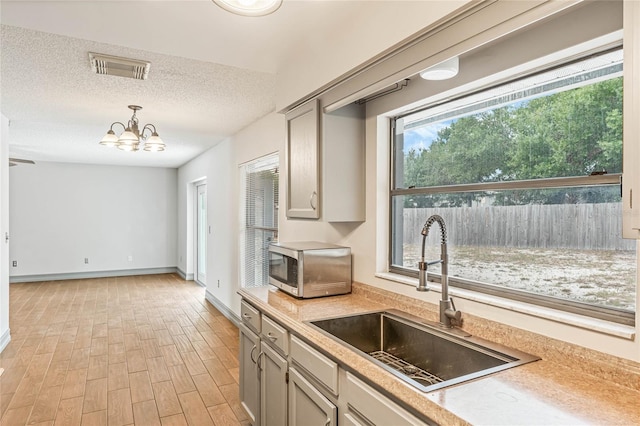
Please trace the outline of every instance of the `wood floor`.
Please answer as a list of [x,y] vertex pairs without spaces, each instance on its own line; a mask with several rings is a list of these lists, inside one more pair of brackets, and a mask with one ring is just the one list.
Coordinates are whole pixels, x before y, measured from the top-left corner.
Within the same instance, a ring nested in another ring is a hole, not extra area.
[[204,289],[173,274],[159,275],[10,284],[10,324],[12,340],[0,356],[0,367],[5,370],[0,379],[0,425],[11,426],[30,424],[47,425],[247,425],[248,421],[238,399],[238,329],[205,300]]

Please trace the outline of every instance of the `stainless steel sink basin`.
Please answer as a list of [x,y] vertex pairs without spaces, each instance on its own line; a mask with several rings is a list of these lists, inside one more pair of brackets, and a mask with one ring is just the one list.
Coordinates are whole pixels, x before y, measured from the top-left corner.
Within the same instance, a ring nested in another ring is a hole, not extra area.
[[388,310],[313,321],[308,323],[338,341],[351,347],[395,375],[423,391],[430,391],[480,377],[540,359],[535,356],[511,349],[470,335],[459,329],[444,329],[436,323],[425,321],[400,311]]

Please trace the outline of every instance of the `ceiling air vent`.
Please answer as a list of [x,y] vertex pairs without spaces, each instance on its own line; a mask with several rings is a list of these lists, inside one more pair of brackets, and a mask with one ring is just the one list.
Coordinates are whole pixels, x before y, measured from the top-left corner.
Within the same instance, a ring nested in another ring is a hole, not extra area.
[[89,52],[90,63],[93,71],[98,74],[111,75],[136,79],[143,80],[147,79],[151,62],[139,60]]

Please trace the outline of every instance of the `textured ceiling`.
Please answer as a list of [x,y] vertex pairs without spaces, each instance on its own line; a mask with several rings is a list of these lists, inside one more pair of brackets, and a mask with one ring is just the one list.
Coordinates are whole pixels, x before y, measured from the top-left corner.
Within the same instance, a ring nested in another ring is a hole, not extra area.
[[[147,52],[14,27],[2,26],[1,101],[2,113],[10,119],[10,155],[46,161],[60,161],[150,165],[166,167],[177,167],[238,130],[274,110],[275,75],[245,69]],[[130,103],[144,107],[137,115],[141,125],[152,122],[167,145],[165,153],[128,153],[96,145],[114,121],[126,122],[131,116]],[[145,81],[92,73],[88,51],[151,61],[149,78]]]
[[[275,75],[271,74],[206,62],[147,52],[14,27],[2,26],[1,99],[0,109],[10,120],[10,155],[35,160],[177,167],[252,122],[274,110]],[[126,107],[130,104],[144,106],[137,114],[141,125],[152,122],[167,145],[164,153],[128,153],[96,145],[114,121],[126,122],[133,112]],[[149,78],[144,81],[92,73],[87,52],[96,52],[151,61]]]
[[[283,5],[275,14],[258,18],[241,17],[224,11],[209,0],[110,0],[73,0],[59,1],[1,0],[0,7],[2,29],[0,43],[0,112],[10,120],[9,149],[11,156],[47,161],[170,167],[178,167],[263,116],[275,110],[276,73],[297,61],[312,58],[321,68],[325,63],[335,79],[336,61],[357,64],[408,36],[429,21],[428,14],[436,4],[445,4],[448,9],[454,1],[285,0]],[[128,104],[144,106],[138,115],[141,125],[153,123],[168,147],[164,153],[127,153],[99,146],[98,142],[114,121],[126,122],[131,116]],[[88,52],[94,52],[151,61],[150,77],[144,81],[92,74]],[[402,23],[402,28],[387,25],[390,21]]]

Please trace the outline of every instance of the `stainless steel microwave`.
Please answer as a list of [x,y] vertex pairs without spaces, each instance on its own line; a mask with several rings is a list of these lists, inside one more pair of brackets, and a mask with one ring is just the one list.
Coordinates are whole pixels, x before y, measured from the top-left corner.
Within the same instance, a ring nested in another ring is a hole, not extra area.
[[296,297],[308,298],[351,293],[351,248],[319,242],[282,242],[269,245],[269,283]]

